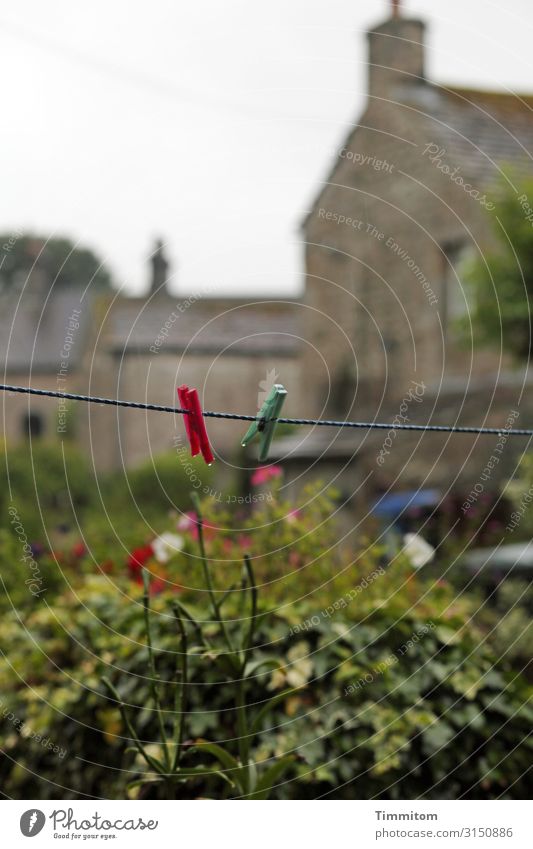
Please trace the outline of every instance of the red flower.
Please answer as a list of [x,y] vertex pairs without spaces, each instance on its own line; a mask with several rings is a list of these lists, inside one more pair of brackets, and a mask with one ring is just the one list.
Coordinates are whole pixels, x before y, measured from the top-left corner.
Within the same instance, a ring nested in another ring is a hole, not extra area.
[[77,558],[81,558],[86,552],[86,545],[82,542],[78,542],[73,546],[72,551],[73,556]]
[[166,588],[166,583],[163,579],[159,578],[153,578],[150,584],[150,594],[155,595],[159,594]]
[[153,551],[152,547],[150,544],[142,546],[133,550],[129,556],[127,564],[130,575],[135,578],[140,577],[140,573],[142,568],[145,564],[153,555]]

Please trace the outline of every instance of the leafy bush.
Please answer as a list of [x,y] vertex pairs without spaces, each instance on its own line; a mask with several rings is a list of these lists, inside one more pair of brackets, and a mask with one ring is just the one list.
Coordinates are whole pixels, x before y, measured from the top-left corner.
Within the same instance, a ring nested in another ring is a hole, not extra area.
[[516,542],[523,540],[531,540],[533,536],[533,453],[529,452],[521,456],[518,469],[512,480],[508,481],[504,489],[504,496],[511,501],[512,509],[509,522],[509,532],[512,536],[511,542]]
[[487,609],[479,620],[488,633],[488,639],[497,656],[505,659],[506,663],[512,663],[513,668],[526,670],[531,661],[531,649],[533,634],[533,623],[530,619],[533,605],[533,595],[531,583],[525,580],[506,579],[498,589],[494,606]]
[[129,523],[134,517],[136,521],[148,522],[153,520],[160,524],[168,524],[168,515],[170,511],[185,511],[190,504],[191,480],[201,480],[203,486],[208,487],[212,477],[212,471],[204,466],[202,460],[194,459],[182,465],[176,452],[168,452],[154,457],[138,466],[131,469],[122,469],[103,479],[100,489],[101,502],[110,514],[113,522],[120,521],[123,517]]
[[502,177],[496,190],[498,194],[498,216],[492,220],[493,238],[469,264],[464,273],[470,307],[468,317],[462,323],[462,330],[466,341],[470,344],[473,325],[477,342],[481,342],[512,353],[519,360],[528,359],[532,351],[530,303],[533,292],[533,231],[525,210],[528,205],[527,198],[533,197],[533,180],[517,174]]
[[[415,798],[523,798],[531,751],[527,741],[533,713],[527,704],[531,691],[524,680],[497,661],[483,633],[472,622],[472,604],[443,581],[429,581],[403,558],[385,565],[380,551],[367,546],[352,554],[333,551],[322,559],[323,575],[305,567],[313,548],[323,551],[322,536],[300,515],[276,530],[265,520],[273,509],[289,516],[292,506],[280,500],[265,504],[254,516],[255,532],[236,516],[232,534],[217,530],[214,511],[204,528],[208,549],[219,553],[210,566],[214,593],[223,611],[232,642],[249,633],[250,609],[242,605],[250,593],[250,579],[236,571],[245,535],[251,551],[272,550],[272,540],[288,539],[286,549],[253,560],[267,585],[268,569],[285,570],[285,598],[273,604],[270,585],[261,588],[244,692],[245,709],[259,724],[252,740],[253,768],[260,774],[290,755],[292,772],[272,782],[275,798]],[[129,793],[156,796],[164,792],[160,782],[149,781],[156,773],[131,744],[137,735],[151,759],[164,757],[161,723],[154,702],[154,673],[146,640],[146,594],[129,576],[155,568],[155,547],[145,546],[129,559],[129,571],[84,576],[78,587],[60,593],[52,606],[35,605],[22,620],[12,611],[0,622],[0,645],[9,647],[9,656],[0,663],[4,742],[0,770],[4,792],[16,798],[124,797]],[[226,781],[243,765],[239,739],[244,737],[235,698],[236,672],[228,664],[228,647],[219,616],[208,612],[204,584],[190,572],[203,569],[202,557],[193,565],[193,544],[198,542],[198,525],[181,521],[190,540],[165,566],[167,575],[152,598],[151,639],[158,691],[167,732],[181,708],[172,701],[181,670],[183,635],[175,615],[176,603],[199,625],[188,624],[187,706],[183,734],[186,769],[203,768],[171,792],[180,797],[243,795]],[[67,751],[62,760],[29,734],[36,734]],[[101,681],[107,676],[117,696],[110,696]],[[291,552],[300,556],[299,565],[286,566]],[[260,708],[271,702],[260,721]],[[327,497],[319,508],[326,511]]]
[[30,445],[23,443],[6,452],[4,447],[0,464],[0,508],[5,516],[9,505],[15,505],[28,538],[32,541],[43,541],[59,526],[77,527],[78,520],[83,520],[89,509],[95,504],[94,481],[86,460],[78,450],[68,443],[61,445],[56,443],[35,441]]

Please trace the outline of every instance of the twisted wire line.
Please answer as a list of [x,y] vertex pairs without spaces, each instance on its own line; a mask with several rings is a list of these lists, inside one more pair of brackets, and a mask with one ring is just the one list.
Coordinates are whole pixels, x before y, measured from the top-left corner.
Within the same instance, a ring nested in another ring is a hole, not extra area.
[[[486,435],[529,437],[533,436],[533,428],[503,428],[471,426],[439,425],[422,425],[392,422],[388,423],[357,421],[278,417],[267,421],[299,426],[312,426],[342,428],[398,430]],[[79,394],[50,390],[4,384],[0,384],[0,391],[51,397],[119,407],[186,415],[190,412],[177,407]],[[249,415],[216,411],[203,411],[203,417],[244,421],[266,421],[257,415]]]

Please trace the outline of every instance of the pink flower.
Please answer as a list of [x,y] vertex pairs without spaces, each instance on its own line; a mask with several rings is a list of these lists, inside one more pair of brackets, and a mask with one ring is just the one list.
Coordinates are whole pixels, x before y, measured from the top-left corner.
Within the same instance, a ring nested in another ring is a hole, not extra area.
[[282,473],[282,469],[278,466],[268,466],[257,469],[251,476],[251,482],[252,486],[262,485],[270,480],[281,477]]
[[296,521],[300,518],[301,512],[297,509],[293,509],[287,514],[286,519],[287,523],[292,523]]
[[[196,515],[193,511],[183,514],[177,523],[177,529],[184,531],[188,531],[193,540],[198,540],[198,524]],[[214,537],[217,529],[216,526],[207,520],[203,520],[202,524],[204,539],[210,539]]]
[[302,567],[302,562],[300,554],[296,551],[291,551],[288,557],[288,561],[291,567],[298,568]]
[[183,514],[177,522],[177,526],[178,530],[187,531],[191,530],[197,526],[196,514],[192,512],[188,512]]

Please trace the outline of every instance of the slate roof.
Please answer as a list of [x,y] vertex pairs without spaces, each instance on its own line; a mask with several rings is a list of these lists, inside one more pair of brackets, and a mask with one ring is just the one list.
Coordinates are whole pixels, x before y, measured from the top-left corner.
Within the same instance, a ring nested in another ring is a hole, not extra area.
[[0,362],[7,372],[56,372],[60,369],[66,337],[69,333],[68,324],[74,310],[81,310],[77,320],[80,326],[72,331],[73,338],[69,349],[68,366],[69,370],[77,368],[83,355],[87,333],[91,323],[92,301],[90,296],[84,294],[85,289],[73,287],[53,291],[46,299],[27,289],[20,296],[19,292],[5,292],[0,295]]
[[160,352],[187,351],[191,353],[225,353],[233,355],[257,355],[279,353],[287,355],[296,354],[299,348],[298,313],[297,301],[263,299],[250,302],[240,299],[199,299],[189,304],[187,298],[162,297],[145,301],[141,299],[123,299],[111,309],[106,329],[110,346],[117,353],[146,352],[160,340]]
[[[149,353],[173,312],[175,317],[160,345],[160,352],[219,353],[240,356],[258,356],[276,353],[288,356],[297,355],[299,348],[298,309],[294,300],[257,299],[249,303],[238,298],[216,299],[182,299],[163,296],[149,300],[123,297],[114,300],[105,321],[105,332],[97,343],[117,353]],[[75,309],[80,310],[79,329],[74,331],[68,364],[69,371],[79,367],[90,327],[94,320],[94,298],[84,294],[84,289],[70,288],[52,292],[43,306],[44,298],[28,289],[19,301],[19,292],[0,293],[0,362],[7,372],[58,372],[62,360],[61,353],[68,330],[69,319]]]
[[519,172],[533,174],[533,95],[520,95],[463,88],[450,88],[434,86],[434,90],[438,96],[430,113],[438,122],[438,135],[447,151],[459,159],[463,170],[485,184],[497,174],[495,166],[510,165]]
[[[400,110],[403,104],[414,108],[418,125],[422,122],[428,122],[429,141],[441,144],[448,154],[443,159],[447,164],[457,163],[463,175],[467,175],[484,187],[498,175],[500,167],[509,165],[520,174],[533,175],[533,94],[516,94],[432,84],[425,81],[421,83],[398,86],[394,94]],[[329,184],[335,181],[336,170],[343,162],[337,156],[300,225],[303,230],[313,216]],[[358,124],[353,125],[339,149],[354,146],[354,138],[359,126],[368,125],[366,109]]]

